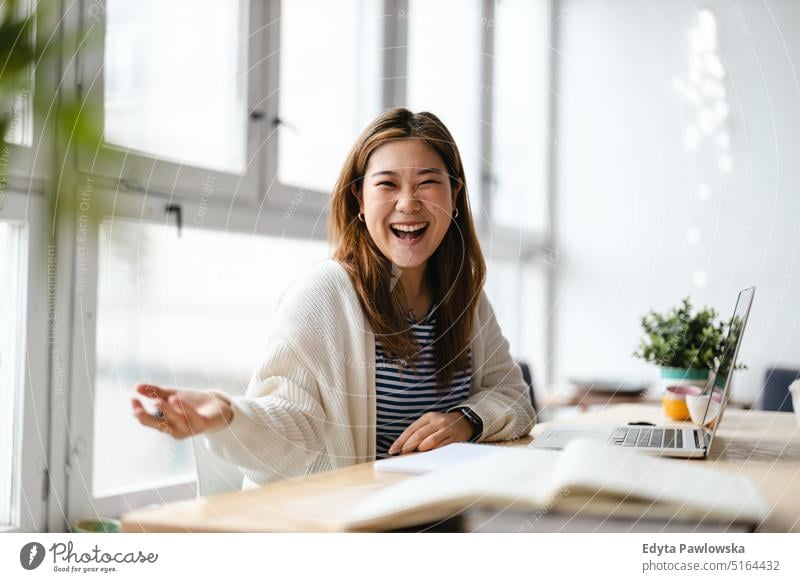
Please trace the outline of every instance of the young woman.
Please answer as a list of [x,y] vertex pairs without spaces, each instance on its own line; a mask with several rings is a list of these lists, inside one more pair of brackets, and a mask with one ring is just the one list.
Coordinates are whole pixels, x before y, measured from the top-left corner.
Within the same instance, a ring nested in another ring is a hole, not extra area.
[[483,288],[485,267],[469,208],[463,164],[451,134],[434,114],[397,108],[380,115],[359,137],[344,165],[332,195],[329,229],[334,248],[333,260],[323,262],[292,286],[280,300],[267,356],[254,374],[245,396],[231,398],[218,391],[199,391],[138,385],[138,394],[154,399],[159,414],[151,416],[134,397],[133,414],[143,424],[182,438],[203,433],[206,445],[219,456],[241,467],[248,481],[259,483],[345,466],[395,454],[430,450],[453,442],[511,440],[530,433],[535,417],[519,367],[514,363]]

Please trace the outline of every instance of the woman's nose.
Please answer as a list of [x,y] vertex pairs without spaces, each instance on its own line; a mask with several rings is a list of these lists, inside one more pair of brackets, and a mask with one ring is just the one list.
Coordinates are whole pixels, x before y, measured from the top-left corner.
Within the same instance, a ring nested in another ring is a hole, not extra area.
[[416,197],[416,189],[412,186],[408,186],[401,189],[398,194],[396,201],[396,209],[402,212],[415,212],[419,210],[420,204]]

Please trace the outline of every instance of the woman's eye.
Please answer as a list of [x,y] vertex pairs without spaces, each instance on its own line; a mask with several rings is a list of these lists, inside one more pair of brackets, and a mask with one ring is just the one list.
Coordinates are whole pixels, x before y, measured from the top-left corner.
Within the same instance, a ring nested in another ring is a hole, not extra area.
[[386,181],[376,184],[379,186],[381,186],[394,187],[394,183]]
[[425,180],[427,181],[423,181],[420,185],[433,184],[437,184],[438,182],[434,180]]

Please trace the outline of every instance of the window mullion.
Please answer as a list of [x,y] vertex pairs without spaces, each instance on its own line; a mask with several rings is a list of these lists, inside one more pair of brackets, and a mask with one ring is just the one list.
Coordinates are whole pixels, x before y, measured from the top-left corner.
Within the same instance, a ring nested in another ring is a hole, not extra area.
[[[50,386],[50,451],[49,460],[50,486],[48,502],[47,530],[51,532],[68,531],[69,490],[72,465],[70,448],[72,419],[71,415],[74,384],[72,374],[76,362],[73,357],[74,342],[73,325],[73,309],[75,288],[72,277],[76,271],[76,258],[77,234],[74,221],[74,205],[65,204],[59,213],[53,248],[47,250],[53,253],[54,271],[48,271],[48,284],[55,284],[49,307],[51,320],[49,332]],[[82,260],[90,261],[91,257],[83,255]]]
[[[546,256],[553,257],[546,262],[546,308],[548,313],[545,343],[547,362],[545,383],[548,387],[554,385],[557,368],[557,320],[558,290],[557,286],[559,261],[558,232],[558,185],[557,181],[558,167],[557,148],[549,147],[546,152],[547,160],[546,192],[548,211],[545,245]],[[550,0],[550,18],[548,22],[551,48],[548,60],[549,93],[547,118],[548,122],[548,142],[558,144],[558,102],[559,88],[558,59],[560,44],[559,23],[561,8],[561,0]]]
[[263,204],[278,188],[278,144],[280,82],[280,42],[281,30],[280,21],[281,13],[280,0],[268,0],[265,5],[264,15],[261,24],[263,28],[263,33],[259,34],[264,55],[269,55],[269,59],[261,56],[262,82],[265,88],[265,95],[263,103],[263,109],[266,117],[262,123],[263,165],[262,180],[259,187],[259,203]]
[[[46,531],[46,473],[48,457],[48,372],[47,368],[49,339],[48,328],[48,250],[46,208],[44,197],[21,192],[1,192],[0,197],[0,221],[7,220],[21,225],[19,241],[15,254],[17,283],[20,294],[13,309],[20,320],[11,326],[17,329],[15,342],[21,353],[12,349],[13,361],[9,356],[5,365],[11,365],[15,371],[11,388],[14,392],[12,409],[2,409],[3,423],[7,421],[5,414],[12,414],[13,438],[9,441],[3,441],[0,446],[14,448],[10,451],[12,478],[9,491],[11,498],[0,500],[4,504],[11,501],[11,527],[3,522],[4,531]],[[7,299],[16,295],[13,289],[4,289]],[[12,284],[4,280],[7,287]]]
[[492,159],[493,121],[493,101],[494,65],[493,61],[494,49],[494,6],[495,0],[482,0],[481,37],[480,87],[479,104],[480,117],[479,121],[479,137],[481,162],[480,181],[480,198],[482,210],[478,219],[478,229],[484,231],[492,227],[492,200],[494,177],[494,172]]
[[[101,194],[93,190],[93,182],[89,179],[76,185],[72,215],[60,217],[60,229],[61,256],[69,256],[71,261],[59,271],[59,292],[71,302],[70,326],[63,334],[69,338],[68,346],[70,357],[69,382],[70,392],[64,404],[68,412],[69,422],[62,446],[66,448],[68,480],[65,511],[68,521],[95,515],[92,490],[94,443],[94,396],[96,360],[95,356],[98,270],[98,224],[88,214],[88,208],[81,209],[81,201],[87,201]],[[70,268],[71,276],[66,272]],[[56,414],[64,411],[55,410]]]
[[407,72],[408,62],[407,58],[408,50],[407,46],[408,38],[408,0],[384,0],[383,52],[382,65],[382,103],[385,110],[404,105],[406,101],[407,91]]

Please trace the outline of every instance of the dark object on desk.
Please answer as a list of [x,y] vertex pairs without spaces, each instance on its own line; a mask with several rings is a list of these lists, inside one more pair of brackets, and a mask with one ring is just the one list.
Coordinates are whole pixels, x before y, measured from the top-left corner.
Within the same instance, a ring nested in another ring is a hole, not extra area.
[[762,392],[761,409],[763,410],[789,412],[793,411],[792,399],[788,389],[791,383],[800,378],[800,370],[796,369],[774,367],[767,369]]
[[525,381],[528,387],[530,401],[534,411],[538,414],[538,410],[536,402],[533,383],[532,376],[529,365],[523,361],[517,362],[521,369],[524,381]]
[[466,532],[465,518],[463,514],[458,514],[436,521],[407,527],[387,530],[388,533],[462,533]]
[[658,520],[642,518],[614,518],[558,512],[530,512],[508,509],[497,511],[477,507],[438,521],[388,531],[393,533],[601,533],[750,533],[755,531],[755,525],[729,523],[711,520],[693,522],[677,520]]
[[685,533],[750,533],[756,531],[756,524],[733,523],[706,518],[696,521],[687,521],[680,519],[655,519],[644,517],[637,518],[589,515],[584,515],[579,512],[540,511],[534,512],[507,509],[500,512],[474,507],[462,514],[463,520],[460,526],[462,532],[493,533]]
[[633,422],[628,422],[627,425],[634,426],[655,426],[655,423],[650,422],[646,421],[637,421]]

